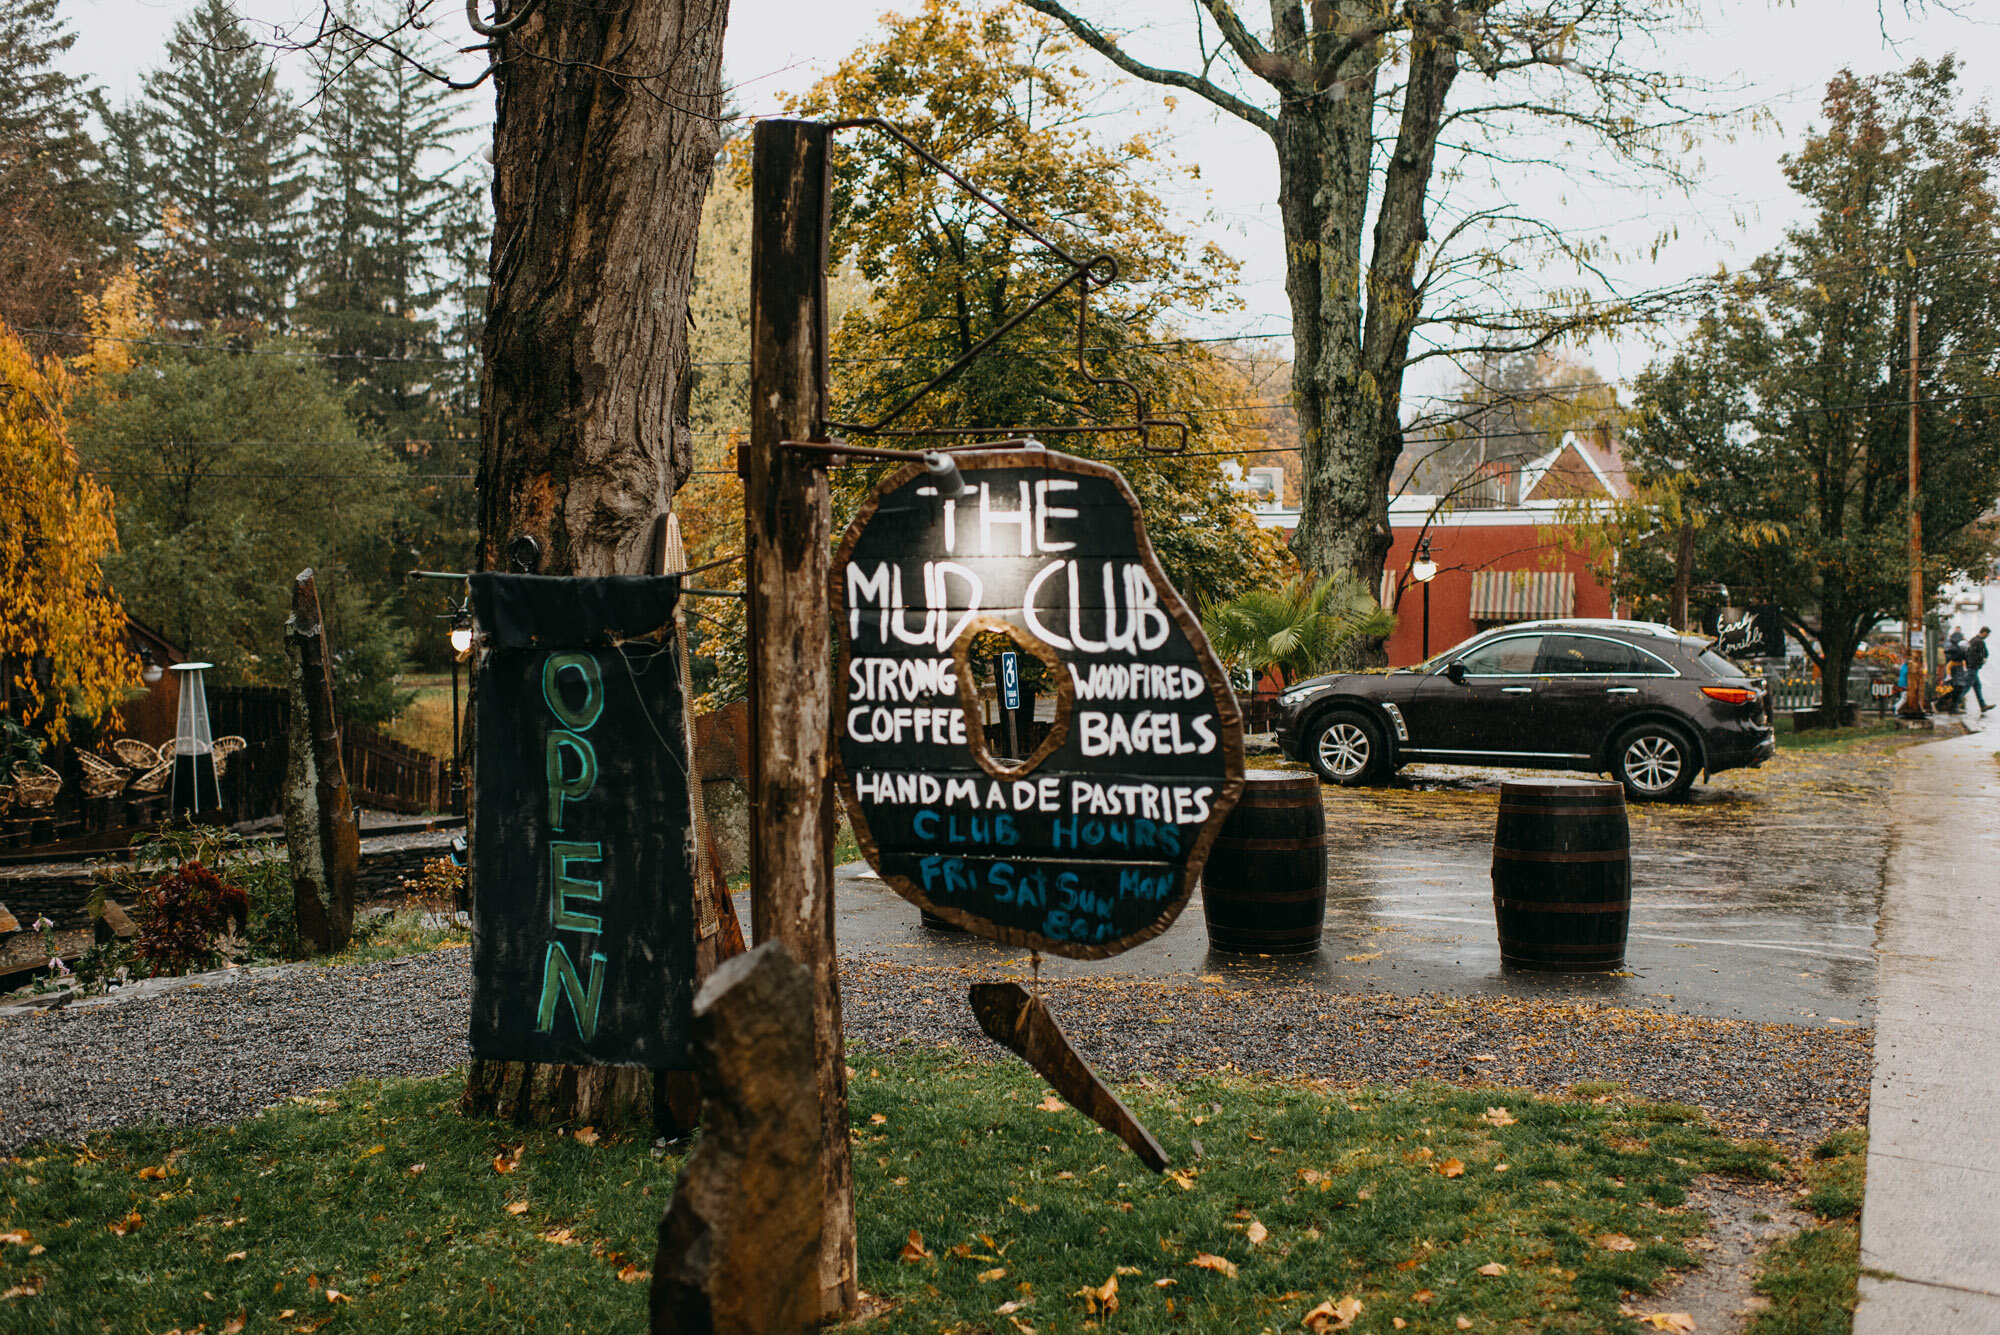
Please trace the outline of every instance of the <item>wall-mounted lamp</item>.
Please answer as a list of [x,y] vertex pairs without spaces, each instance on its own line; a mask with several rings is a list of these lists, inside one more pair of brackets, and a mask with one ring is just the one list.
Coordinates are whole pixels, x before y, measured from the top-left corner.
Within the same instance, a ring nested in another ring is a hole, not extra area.
[[456,655],[463,655],[473,646],[474,632],[470,615],[466,609],[461,607],[452,614],[449,641],[453,650]]
[[142,664],[141,679],[149,687],[158,684],[165,676],[165,670],[158,662],[150,646],[140,646],[139,655]]
[[955,462],[949,454],[930,452],[924,455],[923,459],[928,475],[940,498],[953,500],[967,492],[967,487]]

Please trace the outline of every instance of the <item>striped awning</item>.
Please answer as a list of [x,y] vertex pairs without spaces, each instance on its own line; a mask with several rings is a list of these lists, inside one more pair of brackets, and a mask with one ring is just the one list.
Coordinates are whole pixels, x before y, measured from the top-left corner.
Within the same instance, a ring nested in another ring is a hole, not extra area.
[[1476,622],[1511,622],[1537,619],[1570,617],[1573,613],[1575,598],[1575,577],[1573,573],[1557,571],[1508,571],[1486,570],[1473,572],[1471,578],[1470,619]]

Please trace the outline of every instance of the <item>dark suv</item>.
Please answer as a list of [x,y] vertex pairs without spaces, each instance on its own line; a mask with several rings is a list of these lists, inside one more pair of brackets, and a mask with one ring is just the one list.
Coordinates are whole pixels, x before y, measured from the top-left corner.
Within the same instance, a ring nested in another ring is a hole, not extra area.
[[1304,681],[1283,692],[1277,741],[1288,756],[1311,763],[1327,781],[1352,786],[1381,782],[1407,761],[1610,772],[1636,801],[1676,800],[1700,774],[1762,764],[1775,750],[1762,685],[1700,639],[1654,623],[1601,620],[1525,622],[1485,632],[1419,666],[1380,674],[1335,674]]

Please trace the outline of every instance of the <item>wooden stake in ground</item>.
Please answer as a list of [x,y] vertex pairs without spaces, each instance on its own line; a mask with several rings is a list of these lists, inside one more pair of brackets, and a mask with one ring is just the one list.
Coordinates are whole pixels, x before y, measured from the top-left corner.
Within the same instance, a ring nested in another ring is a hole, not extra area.
[[828,585],[831,519],[827,479],[810,455],[781,448],[781,442],[819,437],[819,393],[826,371],[825,261],[829,226],[828,126],[767,119],[753,128],[751,436],[745,459],[746,577],[750,633],[751,823],[750,855],[754,938],[779,941],[812,976],[816,1082],[820,1105],[823,1195],[821,1270],[823,1317],[851,1315],[858,1301],[846,1081],[834,940],[831,850],[834,815],[829,750],[832,693]]
[[815,1108],[812,978],[774,941],[721,964],[695,1001],[694,1053],[699,1079],[706,1093],[704,1135],[683,1169],[660,1226],[651,1297],[652,1335],[800,1335],[819,1326],[820,1193],[818,1179],[820,1128]]
[[344,948],[351,936],[358,865],[358,830],[342,763],[338,723],[334,710],[329,655],[313,570],[307,568],[294,579],[293,610],[286,624],[285,641],[290,670],[290,711],[284,820],[293,884],[295,913],[301,933],[323,954]]

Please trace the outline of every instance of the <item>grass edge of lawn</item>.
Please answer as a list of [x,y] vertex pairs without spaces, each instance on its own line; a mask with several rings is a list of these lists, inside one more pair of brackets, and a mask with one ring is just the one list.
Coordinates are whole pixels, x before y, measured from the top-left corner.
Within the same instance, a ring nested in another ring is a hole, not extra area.
[[[1288,1327],[1317,1302],[1360,1295],[1372,1309],[1354,1330],[1386,1329],[1398,1314],[1419,1330],[1448,1329],[1463,1311],[1483,1330],[1554,1308],[1548,1330],[1622,1328],[1617,1303],[1697,1261],[1680,1244],[1707,1222],[1678,1208],[1684,1182],[1705,1171],[1771,1178],[1783,1169],[1771,1146],[1726,1140],[1688,1107],[1633,1099],[1596,1085],[1567,1096],[1432,1084],[1356,1087],[1211,1076],[1128,1082],[1120,1089],[1170,1148],[1179,1177],[1153,1178],[1018,1065],[945,1049],[854,1047],[854,1140],[864,1285],[896,1304],[881,1331],[980,1330],[1003,1299],[1026,1303],[1043,1334],[1080,1329],[1111,1280],[1126,1275],[1122,1331],[1257,1329],[1273,1319]],[[650,1158],[646,1135],[586,1137],[455,1115],[456,1074],[426,1079],[355,1082],[223,1128],[144,1127],[93,1136],[81,1150],[44,1144],[0,1164],[1,1231],[25,1227],[49,1249],[50,1269],[146,1275],[117,1330],[273,1315],[282,1304],[340,1328],[393,1329],[398,1301],[409,1329],[471,1329],[555,1300],[605,1314],[644,1301],[625,1269],[650,1263],[650,1238],[679,1162]],[[22,1185],[36,1173],[97,1184],[65,1196],[55,1218],[23,1215]],[[0,1292],[22,1283],[22,1249],[0,1245]],[[444,1247],[473,1278],[458,1286],[427,1272]],[[917,1262],[897,1260],[911,1230],[930,1240]],[[978,1277],[1011,1267],[1006,1285]],[[118,1235],[130,1211],[145,1222]]]
[[1798,1203],[1818,1221],[1774,1245],[1761,1257],[1752,1289],[1771,1304],[1754,1315],[1745,1335],[1834,1335],[1850,1331],[1858,1300],[1859,1256],[1859,1225],[1865,1185],[1867,1138],[1865,1127],[1835,1130],[1815,1147],[1804,1169],[1806,1192]]

